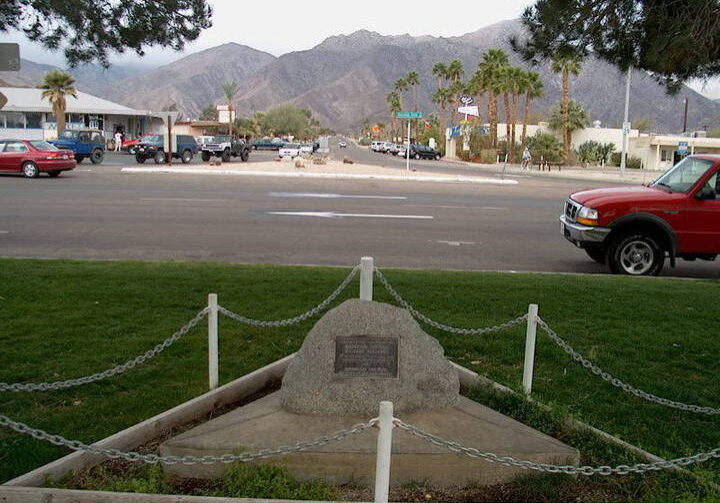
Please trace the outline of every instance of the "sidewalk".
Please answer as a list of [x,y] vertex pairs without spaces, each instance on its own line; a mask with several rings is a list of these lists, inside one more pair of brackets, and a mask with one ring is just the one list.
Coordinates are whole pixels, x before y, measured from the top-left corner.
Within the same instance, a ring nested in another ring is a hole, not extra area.
[[501,178],[490,172],[486,176],[481,172],[466,175],[440,174],[420,169],[409,171],[401,169],[359,164],[347,164],[331,160],[324,165],[316,165],[309,161],[305,161],[305,167],[297,168],[293,162],[283,161],[279,162],[237,163],[225,163],[219,166],[201,165],[183,165],[143,167],[123,167],[120,172],[130,174],[165,174],[198,175],[271,176],[276,177],[297,178],[365,180],[465,183],[508,185],[518,184],[517,180]]
[[519,165],[483,164],[454,160],[442,159],[446,162],[476,169],[480,172],[491,173],[503,173],[513,175],[528,175],[552,178],[558,178],[601,181],[635,184],[646,184],[656,179],[664,172],[630,169],[626,169],[623,175],[618,167],[607,167],[603,169],[596,167],[583,168],[579,167],[562,168],[559,172],[556,167],[551,171],[540,171],[534,167],[529,170],[523,170]]

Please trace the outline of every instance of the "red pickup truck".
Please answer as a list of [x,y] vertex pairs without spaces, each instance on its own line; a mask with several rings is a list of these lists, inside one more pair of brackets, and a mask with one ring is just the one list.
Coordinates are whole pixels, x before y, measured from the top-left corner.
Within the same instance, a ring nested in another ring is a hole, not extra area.
[[718,172],[720,165],[720,155],[692,155],[684,159],[656,180],[645,186],[588,190],[571,194],[565,204],[560,220],[561,231],[565,238],[586,252],[593,260],[608,265],[613,273],[632,275],[658,275],[662,270],[667,256],[673,268],[677,259],[691,260],[714,260],[720,252],[720,183]]

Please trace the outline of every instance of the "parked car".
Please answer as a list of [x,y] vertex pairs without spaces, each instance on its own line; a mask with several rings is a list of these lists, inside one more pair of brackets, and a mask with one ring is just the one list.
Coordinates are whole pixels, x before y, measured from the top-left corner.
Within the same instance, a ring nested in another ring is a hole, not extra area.
[[388,154],[397,155],[401,147],[394,143],[390,143],[386,144],[384,152]]
[[252,142],[252,148],[255,150],[278,150],[284,146],[284,142],[282,140],[275,138],[263,138],[261,139],[257,139]]
[[248,161],[250,153],[250,146],[242,139],[228,135],[220,135],[213,137],[213,141],[204,144],[200,146],[202,160],[208,162],[212,156],[221,157],[224,162],[228,161],[233,157],[240,157],[243,162]]
[[[167,159],[164,147],[164,134],[152,134],[146,136],[136,146],[135,158],[137,162],[142,164],[148,159],[153,159],[156,164],[166,163]],[[178,158],[183,163],[189,163],[198,150],[197,144],[194,137],[187,135],[176,135],[176,149],[172,154],[173,158]]]
[[340,141],[338,144],[339,148],[347,148],[347,142],[345,141]]
[[629,275],[658,275],[662,269],[667,255],[673,268],[677,259],[714,261],[720,250],[720,155],[692,155],[684,159],[653,182],[645,186],[608,188],[589,190],[574,193],[566,200],[563,213],[560,217],[560,231],[563,236],[597,262],[609,265],[610,272]]
[[370,145],[369,149],[375,152],[380,152],[383,147],[385,142],[381,141],[373,141]]
[[20,173],[29,178],[36,178],[41,173],[46,173],[51,177],[58,177],[62,171],[73,170],[76,166],[75,153],[68,149],[59,148],[43,140],[0,140],[0,172],[9,173]]
[[279,157],[289,157],[294,158],[300,155],[300,144],[286,143],[283,147],[279,149],[278,153]]
[[196,136],[195,138],[197,143],[199,147],[204,145],[208,143],[213,143],[215,137],[213,136],[209,136],[205,135],[203,136]]
[[299,149],[301,154],[302,153],[311,154],[315,151],[314,149],[314,145],[310,144],[301,144]]
[[89,158],[93,164],[98,164],[102,162],[104,158],[105,148],[105,139],[102,131],[94,129],[79,129],[75,130],[65,130],[58,139],[48,142],[60,148],[68,149],[73,151],[77,163],[81,163],[85,158]]

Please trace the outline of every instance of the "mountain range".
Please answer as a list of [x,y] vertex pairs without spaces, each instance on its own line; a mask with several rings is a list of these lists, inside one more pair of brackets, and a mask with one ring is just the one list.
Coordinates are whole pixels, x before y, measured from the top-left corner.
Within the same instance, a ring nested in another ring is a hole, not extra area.
[[[385,96],[393,89],[395,80],[413,70],[420,74],[421,82],[418,88],[419,109],[428,113],[436,111],[436,106],[430,101],[438,83],[431,71],[435,62],[459,59],[463,62],[467,77],[475,71],[484,50],[501,47],[509,54],[512,63],[539,72],[545,87],[545,95],[534,104],[535,119],[545,119],[562,94],[560,75],[550,72],[549,63],[531,68],[509,47],[510,36],[523,34],[519,20],[509,20],[457,37],[413,37],[409,35],[385,36],[364,29],[348,35],[331,36],[310,50],[292,52],[278,57],[240,44],[228,43],[187,56],[172,63],[156,68],[118,66],[105,70],[90,65],[73,71],[78,89],[139,109],[161,110],[173,104],[188,118],[196,118],[206,106],[222,103],[221,83],[235,79],[240,85],[236,106],[239,115],[251,115],[277,104],[291,102],[310,109],[323,124],[338,131],[348,132],[359,126],[364,120],[390,122]],[[631,81],[630,121],[651,120],[653,132],[674,132],[682,129],[685,98],[689,102],[688,129],[695,130],[720,126],[720,102],[715,102],[686,87],[674,96],[668,96],[664,88],[643,72],[634,70]],[[572,79],[571,95],[588,110],[590,120],[600,120],[605,126],[618,126],[622,121],[624,103],[625,75],[609,64],[590,57],[583,64],[581,73]],[[52,66],[23,61],[20,73],[0,72],[0,82],[9,85],[35,85]],[[411,93],[405,93],[405,107],[411,106]],[[485,112],[486,103],[481,103],[481,112]]]

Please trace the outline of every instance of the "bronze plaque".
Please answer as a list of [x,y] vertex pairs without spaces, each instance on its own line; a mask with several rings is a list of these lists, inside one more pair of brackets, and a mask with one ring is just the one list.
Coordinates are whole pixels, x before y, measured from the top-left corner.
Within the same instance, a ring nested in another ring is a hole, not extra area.
[[338,336],[336,340],[336,345],[334,371],[335,375],[342,377],[367,377],[398,378],[398,338],[394,337],[346,336]]

